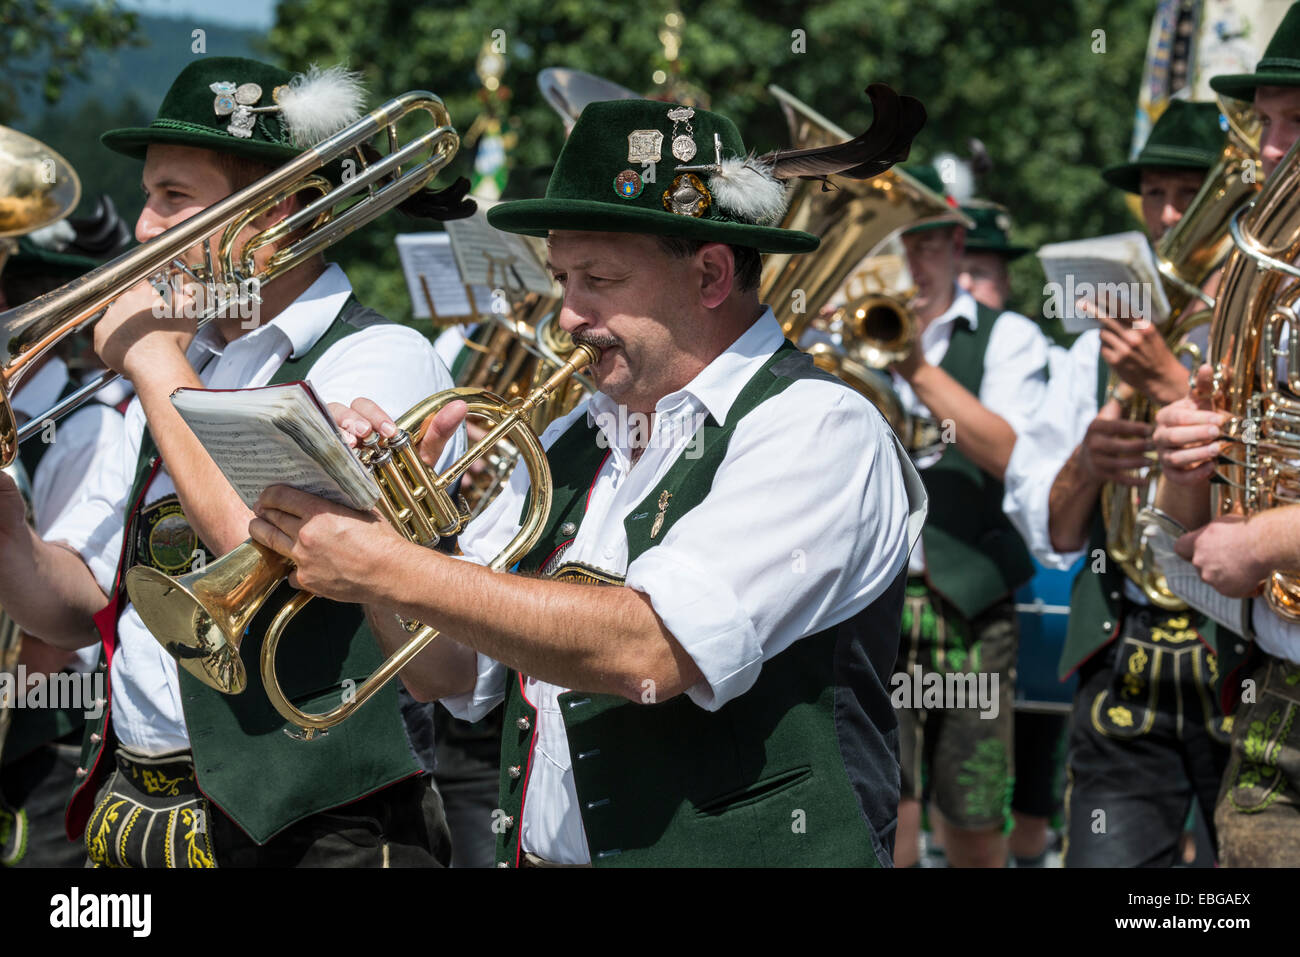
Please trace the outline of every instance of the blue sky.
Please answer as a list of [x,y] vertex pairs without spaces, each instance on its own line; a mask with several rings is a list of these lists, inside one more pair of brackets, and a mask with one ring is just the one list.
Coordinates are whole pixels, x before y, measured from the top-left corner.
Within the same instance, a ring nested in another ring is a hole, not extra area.
[[219,3],[214,3],[210,0],[118,0],[119,5],[124,8],[154,15],[180,17],[194,17],[209,22],[214,21],[235,26],[268,29],[274,24],[274,11],[278,0],[223,0]]

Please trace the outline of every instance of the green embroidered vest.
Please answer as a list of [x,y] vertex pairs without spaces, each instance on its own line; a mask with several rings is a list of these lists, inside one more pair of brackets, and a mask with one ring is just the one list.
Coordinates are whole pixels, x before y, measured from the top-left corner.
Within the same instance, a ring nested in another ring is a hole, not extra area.
[[[321,738],[306,743],[287,736],[288,726],[267,700],[258,666],[262,641],[271,619],[293,592],[284,582],[252,621],[240,648],[249,679],[245,692],[232,696],[216,692],[180,668],[180,689],[199,789],[258,843],[265,843],[282,829],[308,816],[354,801],[421,771],[410,748],[399,710],[395,686],[391,683],[351,717]],[[357,687],[383,660],[360,607],[314,598],[294,620],[280,647],[277,672],[286,695],[301,710],[319,712],[339,704],[346,689]],[[80,767],[91,770],[69,804],[69,837],[82,833],[100,774],[111,730],[107,705],[101,718],[88,724]],[[270,383],[279,384],[302,379],[330,346],[362,328],[385,320],[350,299],[330,327],[306,355],[285,361]],[[133,520],[158,462],[155,444],[145,430],[128,520]],[[125,570],[119,567],[116,599],[101,613],[115,640],[117,611],[126,604],[120,583]]]
[[[905,575],[903,570],[888,591],[856,616],[798,641],[765,663],[753,688],[710,713],[683,694],[662,703],[641,703],[610,695],[571,691],[559,695],[583,826],[594,866],[845,865],[889,865],[898,797],[897,722],[885,688],[896,651]],[[679,457],[648,497],[625,519],[629,564],[664,538],[669,528],[707,496],[737,423],[763,401],[774,400],[797,378],[818,377],[840,384],[787,342],[766,362],[739,394],[723,427],[710,416],[701,428],[697,457]],[[598,431],[581,416],[547,450],[556,492],[540,543],[519,563],[521,573],[566,574],[549,568],[583,521],[588,494],[607,452],[597,443]],[[525,696],[523,675],[510,672],[506,692],[497,852],[499,866],[519,866],[523,803],[536,744],[537,711]]]
[[[969,619],[974,618],[1033,577],[1034,567],[1027,547],[1002,509],[1003,483],[974,464],[961,450],[960,440],[946,445],[939,462],[919,472],[929,498],[929,511],[922,533],[928,583]],[[976,329],[961,317],[953,323],[951,340],[940,367],[978,398],[983,377],[985,354],[998,313],[978,303]]]

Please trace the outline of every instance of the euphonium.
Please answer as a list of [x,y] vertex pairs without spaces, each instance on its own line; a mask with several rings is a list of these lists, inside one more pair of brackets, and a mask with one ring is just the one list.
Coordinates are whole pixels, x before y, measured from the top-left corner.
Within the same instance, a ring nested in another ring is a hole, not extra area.
[[[583,367],[598,360],[600,351],[583,343],[541,386],[514,403],[486,391],[458,388],[438,393],[419,403],[396,420],[399,432],[385,442],[372,433],[362,453],[362,461],[371,469],[381,490],[378,509],[408,539],[422,545],[436,544],[440,537],[459,534],[468,523],[469,514],[450,497],[456,481],[503,437],[517,446],[532,479],[528,514],[520,530],[488,566],[498,572],[510,566],[530,550],[542,533],[552,499],[551,473],[539,438],[528,426],[529,416]],[[244,691],[246,676],[239,652],[243,634],[263,604],[292,569],[290,561],[249,540],[204,569],[175,579],[147,566],[136,566],[127,573],[126,588],[143,622],[180,665],[204,683],[228,694]],[[355,691],[355,696],[325,714],[309,714],[295,707],[283,692],[276,671],[276,650],[288,624],[313,596],[300,591],[281,608],[269,626],[261,650],[260,674],[273,707],[308,739],[346,719],[437,637],[436,629],[416,623],[405,624],[413,636]],[[416,451],[430,417],[456,399],[466,402],[469,415],[489,421],[489,432],[440,475],[423,465]]]
[[[1269,177],[1252,207],[1233,216],[1231,230],[1234,247],[1225,269],[1211,324],[1209,360],[1213,367],[1213,407],[1232,416],[1225,429],[1213,487],[1215,513],[1251,515],[1275,507],[1300,502],[1300,324],[1297,320],[1297,302],[1300,298],[1300,271],[1294,264],[1300,257],[1300,147],[1297,143]],[[1263,592],[1268,605],[1285,620],[1300,623],[1300,570],[1284,569],[1272,572]]]
[[[18,429],[8,400],[37,359],[61,340],[86,327],[112,302],[140,281],[180,272],[211,288],[244,289],[269,282],[422,190],[457,153],[460,139],[440,98],[424,91],[411,91],[396,97],[257,181],[143,244],[58,289],[0,315],[0,338],[6,350],[0,370],[0,467],[12,461],[19,443],[78,405],[118,375],[107,372]],[[243,228],[284,199],[307,190],[321,194],[298,211],[235,248]],[[402,117],[418,110],[428,112],[435,126],[399,148],[395,126]],[[359,171],[336,188],[316,171],[346,157],[357,162]],[[383,131],[392,151],[373,162],[366,162],[361,148]],[[253,255],[262,246],[288,240],[259,272],[255,268]],[[187,264],[182,257],[201,243],[205,263],[198,267]],[[215,258],[207,238],[221,234]],[[218,314],[215,307],[200,317],[203,322]],[[211,296],[220,308],[222,296]]]
[[[1211,312],[1196,305],[1206,298],[1199,289],[1224,261],[1234,245],[1228,228],[1233,215],[1244,207],[1260,188],[1253,173],[1257,164],[1259,130],[1248,105],[1221,97],[1218,102],[1230,128],[1218,161],[1178,223],[1156,245],[1158,269],[1170,306],[1170,316],[1161,333],[1176,356],[1189,355],[1195,369],[1204,359],[1198,346],[1188,340],[1189,334],[1210,321]],[[1142,535],[1141,509],[1153,503],[1159,473],[1154,464],[1149,468],[1147,484],[1135,487],[1106,482],[1101,493],[1101,510],[1107,534],[1107,552],[1153,604],[1169,611],[1187,607],[1169,588]],[[1125,387],[1112,369],[1107,394],[1121,398],[1123,418],[1153,424],[1157,407],[1145,396]]]

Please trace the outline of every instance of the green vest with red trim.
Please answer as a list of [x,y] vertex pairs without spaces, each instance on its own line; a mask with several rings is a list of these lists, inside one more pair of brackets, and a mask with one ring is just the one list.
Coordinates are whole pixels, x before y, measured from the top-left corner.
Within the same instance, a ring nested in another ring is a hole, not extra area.
[[[764,663],[755,685],[714,712],[706,711],[683,694],[659,703],[633,702],[617,696],[569,690],[559,696],[583,826],[594,866],[844,865],[881,866],[890,863],[898,797],[897,724],[886,686],[896,649],[906,572],[901,572],[889,590],[857,615],[796,642]],[[646,499],[624,521],[630,563],[662,540],[673,523],[699,504],[709,492],[737,423],[763,401],[776,401],[792,382],[807,376],[842,382],[814,368],[809,358],[786,342],[742,388],[722,427],[710,415],[692,443],[699,457],[680,456]],[[571,541],[583,519],[587,498],[606,454],[595,429],[581,415],[548,449],[555,494],[542,537],[520,564],[521,573],[618,584],[594,570],[564,565],[556,550]],[[502,753],[500,813],[496,819],[498,866],[519,866],[524,798],[535,749],[537,712],[523,694],[523,677],[511,670],[507,679]],[[761,503],[755,503],[755,521],[761,520]],[[783,494],[775,481],[770,494]]]
[[[346,804],[421,772],[406,737],[394,684],[388,684],[350,718],[312,742],[289,738],[290,727],[267,700],[258,665],[262,641],[271,619],[293,592],[284,582],[252,621],[240,648],[249,681],[241,695],[222,695],[179,668],[181,698],[200,791],[257,842],[263,844],[284,828],[310,815]],[[315,598],[297,615],[280,645],[277,672],[286,696],[300,709],[316,713],[339,705],[347,692],[361,684],[383,661],[360,607]],[[71,839],[83,833],[97,786],[112,765],[110,709],[106,703],[101,718],[87,723],[80,764],[83,781],[70,800],[67,825]],[[270,382],[280,384],[304,378],[317,360],[338,340],[384,319],[350,299],[328,329],[305,355],[287,359]],[[131,495],[125,542],[130,542],[146,489],[159,464],[155,445],[146,429]],[[110,604],[95,617],[106,642],[99,666],[106,670],[116,641],[117,615],[127,602],[122,586],[125,546]]]
[[[961,450],[960,435],[956,443],[948,443],[937,463],[919,471],[928,496],[929,509],[922,533],[928,583],[970,620],[1005,598],[1032,577],[1035,570],[1027,547],[1002,509],[1003,483],[972,462]],[[963,316],[953,322],[950,344],[939,366],[977,398],[980,393],[989,339],[999,313],[978,303],[975,329]]]

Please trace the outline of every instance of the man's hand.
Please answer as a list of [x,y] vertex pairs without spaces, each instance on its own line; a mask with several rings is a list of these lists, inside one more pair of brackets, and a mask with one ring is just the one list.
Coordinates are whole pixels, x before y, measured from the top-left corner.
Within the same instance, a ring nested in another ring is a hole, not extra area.
[[6,472],[0,471],[0,538],[26,533],[26,502],[14,479]]
[[1244,598],[1260,594],[1263,582],[1273,570],[1262,562],[1255,547],[1259,540],[1258,532],[1252,529],[1244,517],[1239,515],[1223,515],[1197,530],[1186,533],[1175,542],[1175,550],[1178,555],[1192,562],[1205,582],[1227,597]]
[[[370,399],[358,398],[349,407],[334,402],[329,404],[329,409],[350,447],[354,447],[374,431],[387,438],[395,434],[398,428],[392,418]],[[456,400],[443,407],[429,423],[418,449],[422,461],[429,467],[436,466],[447,443],[465,419],[468,407],[464,401]]]
[[182,359],[197,330],[192,299],[188,290],[177,294],[175,286],[171,287],[170,302],[165,302],[153,287],[142,280],[113,302],[104,315],[94,326],[94,349],[108,367],[134,381],[139,373],[158,362],[159,357],[173,358],[179,354]]
[[1210,402],[1212,369],[1207,363],[1198,369],[1191,395],[1165,407],[1156,415],[1156,428],[1153,436],[1163,476],[1173,484],[1189,487],[1206,485],[1214,471],[1216,458],[1223,445],[1218,439],[1230,417],[1229,413],[1213,411]]
[[1186,395],[1187,370],[1176,358],[1157,328],[1150,321],[1138,320],[1131,324],[1114,318],[1089,301],[1080,300],[1079,309],[1095,317],[1100,324],[1100,356],[1124,382],[1161,404],[1168,404]]
[[907,355],[902,359],[892,364],[887,368],[897,373],[909,383],[913,380],[920,370],[930,365],[926,358],[920,341],[921,329],[919,322],[914,322],[912,328],[912,336]]
[[19,663],[24,665],[29,675],[44,675],[57,674],[75,662],[77,657],[76,652],[55,647],[32,636],[24,633],[21,638],[22,642],[19,657]]
[[1151,438],[1152,428],[1150,424],[1122,419],[1120,404],[1112,398],[1102,407],[1097,416],[1089,425],[1080,448],[1080,462],[1087,474],[1096,481],[1138,486],[1145,484],[1147,479],[1135,472],[1151,464],[1144,454],[1154,448]]
[[373,575],[381,574],[394,563],[394,554],[407,540],[377,513],[362,513],[283,485],[275,485],[266,489],[258,499],[248,532],[254,540],[292,561],[296,568],[289,578],[291,586],[340,602],[366,604],[374,599],[375,591],[368,583]]

